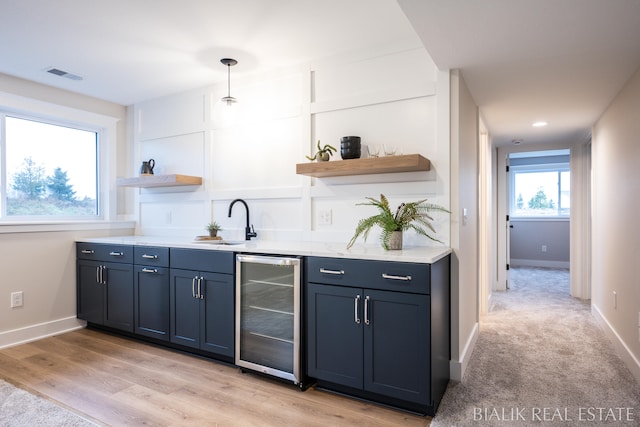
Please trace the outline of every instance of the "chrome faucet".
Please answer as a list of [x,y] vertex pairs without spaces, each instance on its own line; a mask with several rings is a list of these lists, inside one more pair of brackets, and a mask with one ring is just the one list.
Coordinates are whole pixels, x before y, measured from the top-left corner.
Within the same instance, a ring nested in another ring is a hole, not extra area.
[[250,227],[249,210],[248,205],[244,200],[240,199],[234,199],[230,204],[228,213],[228,217],[231,217],[233,207],[236,202],[240,202],[244,205],[246,212],[246,219],[245,236],[245,240],[249,240],[253,237],[258,237],[252,224]]

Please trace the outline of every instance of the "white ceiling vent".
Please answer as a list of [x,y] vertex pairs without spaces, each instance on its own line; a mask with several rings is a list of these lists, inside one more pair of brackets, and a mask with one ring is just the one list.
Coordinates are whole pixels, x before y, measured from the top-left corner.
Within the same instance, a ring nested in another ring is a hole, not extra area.
[[64,77],[72,80],[79,81],[83,80],[83,77],[68,72],[54,67],[49,67],[46,71],[57,76]]

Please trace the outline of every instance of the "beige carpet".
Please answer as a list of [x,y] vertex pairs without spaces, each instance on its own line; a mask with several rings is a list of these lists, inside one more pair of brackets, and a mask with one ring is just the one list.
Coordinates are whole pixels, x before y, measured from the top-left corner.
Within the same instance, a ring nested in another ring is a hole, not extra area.
[[640,386],[614,351],[612,346],[591,314],[589,303],[569,297],[569,272],[565,270],[519,268],[512,270],[511,290],[493,294],[491,312],[481,319],[479,338],[462,383],[450,383],[439,409],[431,425],[435,427],[468,426],[640,426]]
[[16,387],[0,379],[0,426],[5,427],[36,427],[95,427],[97,425],[47,400]]

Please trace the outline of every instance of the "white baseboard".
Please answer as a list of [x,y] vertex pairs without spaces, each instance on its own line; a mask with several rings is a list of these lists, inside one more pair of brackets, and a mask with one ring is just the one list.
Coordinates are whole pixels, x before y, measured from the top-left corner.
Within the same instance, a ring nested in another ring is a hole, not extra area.
[[517,259],[511,258],[509,264],[512,267],[532,267],[553,268],[557,268],[570,269],[570,261],[557,261],[545,260],[523,259]]
[[459,361],[450,360],[450,380],[461,382],[467,367],[476,344],[479,333],[479,324],[476,322],[467,340]]
[[70,331],[86,327],[86,322],[78,319],[74,316],[72,317],[64,318],[8,331],[0,332],[0,349],[11,347],[22,344]]
[[613,345],[616,352],[626,365],[635,377],[637,382],[640,383],[640,362],[632,352],[612,326],[603,315],[596,305],[592,303],[591,308],[591,312],[602,327],[605,333]]

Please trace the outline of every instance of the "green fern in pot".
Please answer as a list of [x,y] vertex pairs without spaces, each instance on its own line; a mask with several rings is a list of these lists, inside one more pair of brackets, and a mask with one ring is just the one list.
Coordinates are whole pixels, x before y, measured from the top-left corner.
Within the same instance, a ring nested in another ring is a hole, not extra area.
[[433,219],[428,213],[433,212],[443,212],[450,213],[447,209],[436,204],[428,203],[426,198],[415,202],[403,203],[396,209],[395,213],[391,211],[388,200],[382,193],[379,201],[371,197],[367,197],[368,202],[357,204],[374,206],[378,208],[378,214],[359,221],[354,234],[346,248],[350,248],[361,234],[365,242],[371,229],[375,226],[379,226],[382,230],[380,240],[384,249],[402,249],[402,232],[410,229],[434,241],[441,242],[429,233],[436,233],[432,223]]

